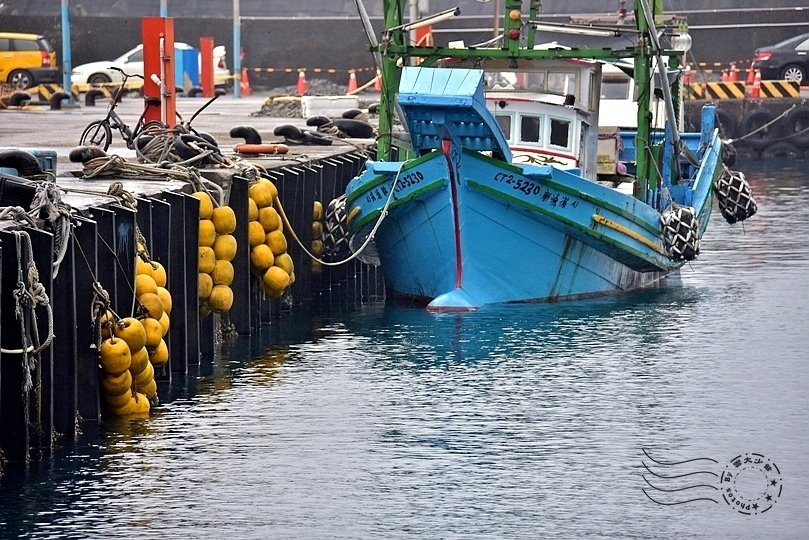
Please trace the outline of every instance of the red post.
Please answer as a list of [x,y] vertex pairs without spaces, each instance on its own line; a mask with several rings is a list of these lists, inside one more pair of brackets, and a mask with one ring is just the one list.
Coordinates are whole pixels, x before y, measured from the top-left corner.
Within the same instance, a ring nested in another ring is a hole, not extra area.
[[145,121],[157,120],[162,122],[168,127],[172,127],[176,120],[174,42],[174,27],[172,18],[157,17],[142,17],[142,32],[144,67],[144,81]]
[[203,97],[213,97],[215,89],[213,57],[214,39],[209,36],[202,36],[199,41],[199,46],[201,62],[200,73],[200,81]]

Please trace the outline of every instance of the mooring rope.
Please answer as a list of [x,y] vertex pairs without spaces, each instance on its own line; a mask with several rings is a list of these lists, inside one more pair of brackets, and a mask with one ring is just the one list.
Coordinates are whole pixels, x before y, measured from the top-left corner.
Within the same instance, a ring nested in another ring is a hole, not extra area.
[[797,104],[793,104],[791,107],[785,110],[780,114],[774,118],[770,121],[766,123],[749,133],[745,135],[735,139],[728,139],[726,143],[731,144],[735,142],[742,141],[746,139],[759,132],[768,128],[772,125],[779,121],[783,118],[790,112],[797,107]]
[[358,257],[367,247],[374,238],[379,227],[388,214],[388,209],[392,201],[399,178],[405,162],[403,160],[400,165],[395,176],[387,199],[374,226],[361,246],[349,256],[342,261],[330,262],[322,260],[308,250],[301,241],[292,227],[283,209],[280,199],[276,199],[277,210],[284,224],[285,229],[290,231],[291,236],[306,254],[313,260],[325,266],[338,266],[345,264]]

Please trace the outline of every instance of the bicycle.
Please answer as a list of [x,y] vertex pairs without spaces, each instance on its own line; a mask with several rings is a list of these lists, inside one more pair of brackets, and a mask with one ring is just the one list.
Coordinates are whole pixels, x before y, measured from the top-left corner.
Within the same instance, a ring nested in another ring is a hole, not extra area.
[[133,129],[129,127],[115,110],[125,91],[128,79],[132,77],[143,79],[142,75],[125,73],[122,69],[115,67],[109,68],[122,73],[123,80],[112,98],[105,118],[91,122],[84,130],[80,139],[80,145],[100,147],[104,152],[108,149],[112,141],[112,129],[118,130],[129,149],[136,149],[136,140],[142,133],[159,128],[163,131],[164,127],[163,122],[155,121],[144,122],[147,106]]

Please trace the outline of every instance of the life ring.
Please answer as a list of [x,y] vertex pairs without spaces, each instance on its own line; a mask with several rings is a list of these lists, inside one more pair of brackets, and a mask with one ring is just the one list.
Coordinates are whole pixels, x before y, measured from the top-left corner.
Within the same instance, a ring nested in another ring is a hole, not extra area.
[[716,124],[720,131],[720,134],[723,139],[731,139],[736,137],[738,125],[733,115],[723,110],[716,109]]
[[236,153],[253,155],[260,154],[285,154],[289,151],[289,147],[287,145],[278,143],[270,144],[272,143],[254,144],[242,143],[244,144],[236,144],[233,149]]
[[[742,120],[740,129],[742,136],[746,136],[754,132],[756,133],[745,139],[750,145],[758,150],[762,150],[773,143],[780,135],[781,131],[779,122],[769,125],[774,120],[775,116],[767,109],[757,109],[747,113]],[[767,124],[769,127],[757,131]]]
[[792,110],[786,117],[784,123],[784,135],[788,137],[788,141],[798,146],[804,150],[809,149],[809,107],[803,107]]
[[762,151],[761,154],[762,159],[767,160],[776,158],[797,159],[802,157],[803,152],[796,145],[786,141],[778,141],[769,146]]

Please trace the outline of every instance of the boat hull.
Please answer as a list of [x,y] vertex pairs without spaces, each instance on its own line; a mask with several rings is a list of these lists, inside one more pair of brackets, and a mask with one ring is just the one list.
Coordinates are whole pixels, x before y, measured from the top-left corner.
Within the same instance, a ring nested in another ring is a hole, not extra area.
[[[564,171],[546,166],[514,166],[473,151],[461,149],[448,140],[444,149],[404,163],[370,163],[365,173],[348,185],[348,205],[356,217],[351,229],[362,238],[378,225],[374,239],[388,289],[396,296],[419,300],[435,310],[468,310],[492,303],[550,301],[608,294],[652,286],[682,265],[667,258],[660,237],[660,213],[633,197],[578,177],[574,171]],[[710,200],[699,216],[702,223],[710,217]]]

